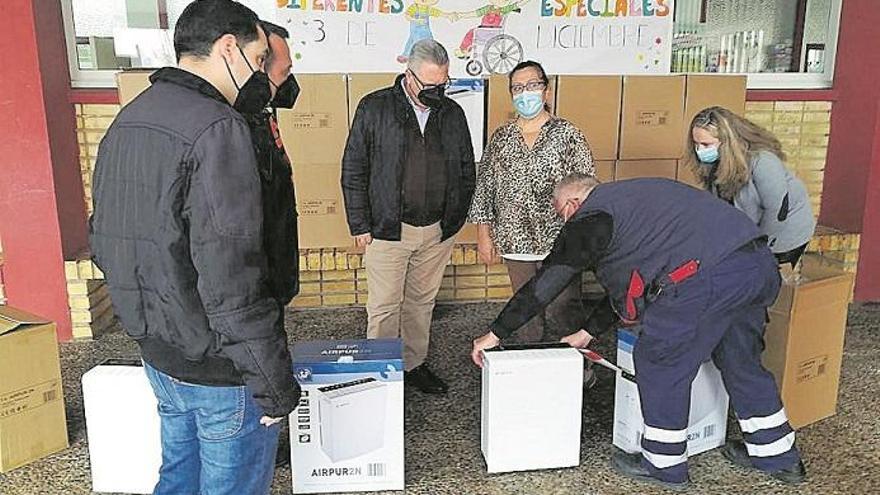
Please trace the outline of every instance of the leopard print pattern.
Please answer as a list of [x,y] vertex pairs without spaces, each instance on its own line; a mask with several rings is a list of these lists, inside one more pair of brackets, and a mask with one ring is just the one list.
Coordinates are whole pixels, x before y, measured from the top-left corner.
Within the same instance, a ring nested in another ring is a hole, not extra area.
[[478,169],[476,190],[469,214],[469,222],[477,224],[487,224],[491,226],[493,240],[502,255],[520,254],[543,255],[550,251],[563,223],[552,207],[552,193],[556,183],[571,173],[577,172],[594,176],[595,171],[590,147],[582,132],[568,120],[552,117],[542,128],[533,148],[529,149],[515,120],[511,120],[496,130],[485,150]]

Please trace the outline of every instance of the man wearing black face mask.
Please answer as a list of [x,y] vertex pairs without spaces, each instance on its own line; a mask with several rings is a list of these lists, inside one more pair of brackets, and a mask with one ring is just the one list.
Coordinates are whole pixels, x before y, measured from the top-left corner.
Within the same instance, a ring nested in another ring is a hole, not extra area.
[[295,196],[291,164],[282,142],[275,114],[279,108],[286,109],[292,108],[299,93],[299,87],[291,71],[292,61],[286,39],[290,37],[288,31],[280,26],[264,21],[260,24],[267,37],[270,52],[263,65],[272,91],[268,108],[244,115],[250,127],[261,181],[263,205],[263,235],[269,270],[269,280],[273,297],[277,300],[282,310],[299,291],[297,219],[295,207]]
[[426,363],[433,306],[453,247],[453,238],[464,224],[475,188],[475,165],[468,125],[462,108],[444,95],[448,79],[448,55],[443,46],[433,40],[423,40],[413,45],[406,73],[399,76],[393,86],[368,95],[361,100],[355,115],[343,158],[341,179],[349,227],[357,245],[366,247],[365,258],[369,290],[367,334],[369,338],[404,338],[405,383],[425,393],[440,394],[447,392],[447,385],[428,368]]
[[94,178],[95,211],[91,221],[90,243],[94,260],[105,272],[115,311],[126,333],[137,341],[159,407],[163,460],[154,494],[208,493],[213,494],[264,494],[270,491],[280,427],[277,423],[298,405],[300,392],[294,377],[279,305],[271,291],[264,244],[260,178],[248,126],[240,112],[259,112],[272,98],[267,76],[261,69],[269,47],[253,11],[232,0],[196,0],[187,6],[177,22],[173,39],[179,68],[162,68],[151,76],[152,86],[121,110],[100,145]]

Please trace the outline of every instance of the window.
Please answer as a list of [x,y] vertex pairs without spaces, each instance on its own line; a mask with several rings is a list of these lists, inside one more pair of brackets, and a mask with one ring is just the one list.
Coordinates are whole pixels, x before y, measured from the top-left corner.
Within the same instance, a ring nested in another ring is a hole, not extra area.
[[676,0],[672,72],[748,73],[750,88],[815,88],[830,87],[832,82],[841,4],[841,0]]
[[[177,20],[191,0],[62,0],[62,5],[72,83],[74,87],[112,87],[116,86],[114,74],[120,69],[133,68],[155,68],[174,64],[173,33]],[[275,16],[276,0],[238,0],[253,9],[261,18],[271,19]]]

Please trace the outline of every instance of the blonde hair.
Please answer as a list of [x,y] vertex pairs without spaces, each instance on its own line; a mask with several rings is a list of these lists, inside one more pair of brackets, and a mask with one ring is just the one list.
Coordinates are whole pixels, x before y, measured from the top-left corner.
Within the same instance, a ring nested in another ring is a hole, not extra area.
[[[761,151],[765,151],[775,154],[780,160],[785,161],[786,157],[779,140],[769,131],[723,107],[711,107],[703,110],[696,115],[691,124],[688,135],[688,149],[686,153],[686,164],[707,189],[714,185],[722,198],[732,200],[741,189],[749,182],[751,174],[750,164],[755,155]],[[696,144],[693,138],[693,131],[696,127],[703,129],[719,140],[719,161],[715,170],[714,177],[710,175],[711,169],[700,163],[696,153]]]

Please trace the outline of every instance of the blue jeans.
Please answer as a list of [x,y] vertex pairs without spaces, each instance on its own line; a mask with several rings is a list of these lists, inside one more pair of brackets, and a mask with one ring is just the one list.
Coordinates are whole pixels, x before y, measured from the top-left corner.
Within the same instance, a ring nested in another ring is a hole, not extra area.
[[245,386],[224,387],[189,384],[176,379],[144,363],[144,369],[159,403],[158,408],[161,421],[162,463],[159,482],[154,489],[154,495],[197,495],[217,495],[221,494],[248,495],[268,494],[272,482],[280,425],[268,427],[259,424],[264,411],[254,401],[250,392]]

